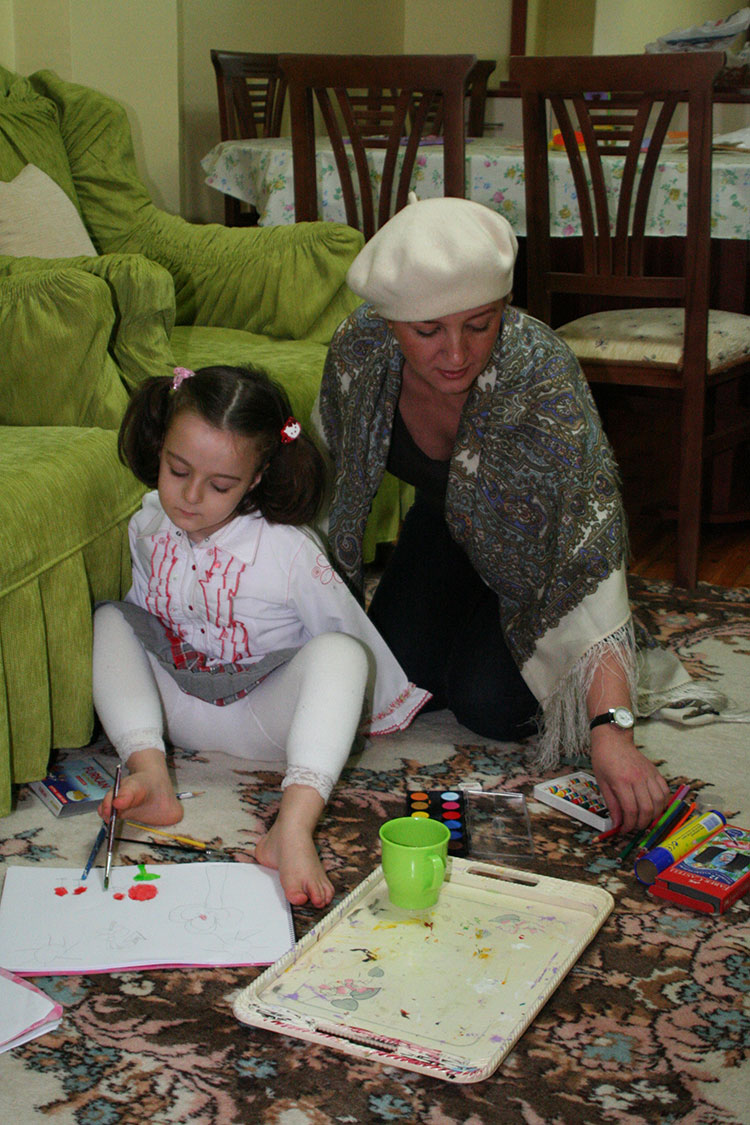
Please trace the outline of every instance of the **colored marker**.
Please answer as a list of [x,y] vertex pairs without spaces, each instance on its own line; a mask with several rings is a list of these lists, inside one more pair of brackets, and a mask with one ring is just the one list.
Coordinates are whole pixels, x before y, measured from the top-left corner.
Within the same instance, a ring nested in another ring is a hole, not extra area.
[[658,873],[680,859],[695,846],[722,829],[726,822],[726,816],[717,810],[711,810],[705,814],[696,816],[689,820],[682,829],[664,840],[661,846],[654,848],[636,861],[635,873],[640,882],[649,885],[653,883]]
[[185,800],[194,798],[203,795],[205,791],[187,791],[183,792],[176,793],[176,798],[179,800]]

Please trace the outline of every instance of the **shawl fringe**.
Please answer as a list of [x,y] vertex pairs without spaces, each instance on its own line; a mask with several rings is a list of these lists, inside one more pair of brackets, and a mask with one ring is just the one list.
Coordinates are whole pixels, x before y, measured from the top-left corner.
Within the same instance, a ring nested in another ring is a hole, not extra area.
[[540,729],[535,741],[532,762],[541,772],[557,765],[562,757],[582,756],[588,754],[590,747],[590,722],[587,706],[588,693],[599,666],[605,659],[610,666],[619,667],[625,675],[631,699],[637,699],[637,656],[632,621],[628,622],[588,649],[559,683],[554,693],[544,700],[542,713],[539,717]]

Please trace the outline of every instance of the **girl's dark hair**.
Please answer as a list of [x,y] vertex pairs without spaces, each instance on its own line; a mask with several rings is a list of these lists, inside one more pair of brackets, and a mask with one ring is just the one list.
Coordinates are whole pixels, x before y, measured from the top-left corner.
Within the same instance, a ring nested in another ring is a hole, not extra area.
[[145,485],[157,488],[161,449],[168,429],[177,414],[189,411],[216,428],[253,439],[261,459],[262,475],[259,482],[237,506],[237,515],[257,511],[270,521],[295,525],[311,522],[320,506],[325,484],[325,465],[319,450],[305,433],[288,443],[282,443],[282,428],[292,412],[287,393],[262,370],[250,367],[209,366],[198,370],[174,390],[170,378],[149,378],[133,394],[120,427],[118,449],[120,458]]

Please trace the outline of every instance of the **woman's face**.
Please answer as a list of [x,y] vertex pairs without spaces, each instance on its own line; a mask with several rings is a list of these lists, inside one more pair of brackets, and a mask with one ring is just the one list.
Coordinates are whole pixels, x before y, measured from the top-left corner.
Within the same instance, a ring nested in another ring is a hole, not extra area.
[[466,394],[486,366],[500,329],[506,300],[500,300],[483,306],[426,321],[390,321],[389,325],[394,333],[412,374],[438,392],[446,394]]

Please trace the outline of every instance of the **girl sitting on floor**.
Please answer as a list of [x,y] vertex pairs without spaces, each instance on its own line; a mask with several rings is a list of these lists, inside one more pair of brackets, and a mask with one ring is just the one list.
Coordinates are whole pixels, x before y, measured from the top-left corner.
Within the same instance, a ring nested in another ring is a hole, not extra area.
[[183,816],[166,768],[164,733],[182,748],[219,751],[254,760],[285,755],[287,762],[278,817],[255,849],[258,862],[277,869],[288,900],[294,904],[328,905],[334,892],[315,849],[313,833],[359,728],[375,735],[406,727],[430,695],[411,684],[367,616],[330,565],[322,547],[307,527],[318,509],[324,488],[324,465],[318,450],[294,419],[285,393],[259,370],[216,366],[193,372],[178,368],[173,379],[150,378],[133,396],[120,430],[120,457],[151,489],[129,527],[134,582],[124,602],[103,604],[96,610],[94,632],[94,703],[105,731],[128,770],[115,801],[109,792],[98,811],[107,820],[113,806],[151,825],[175,824]]

